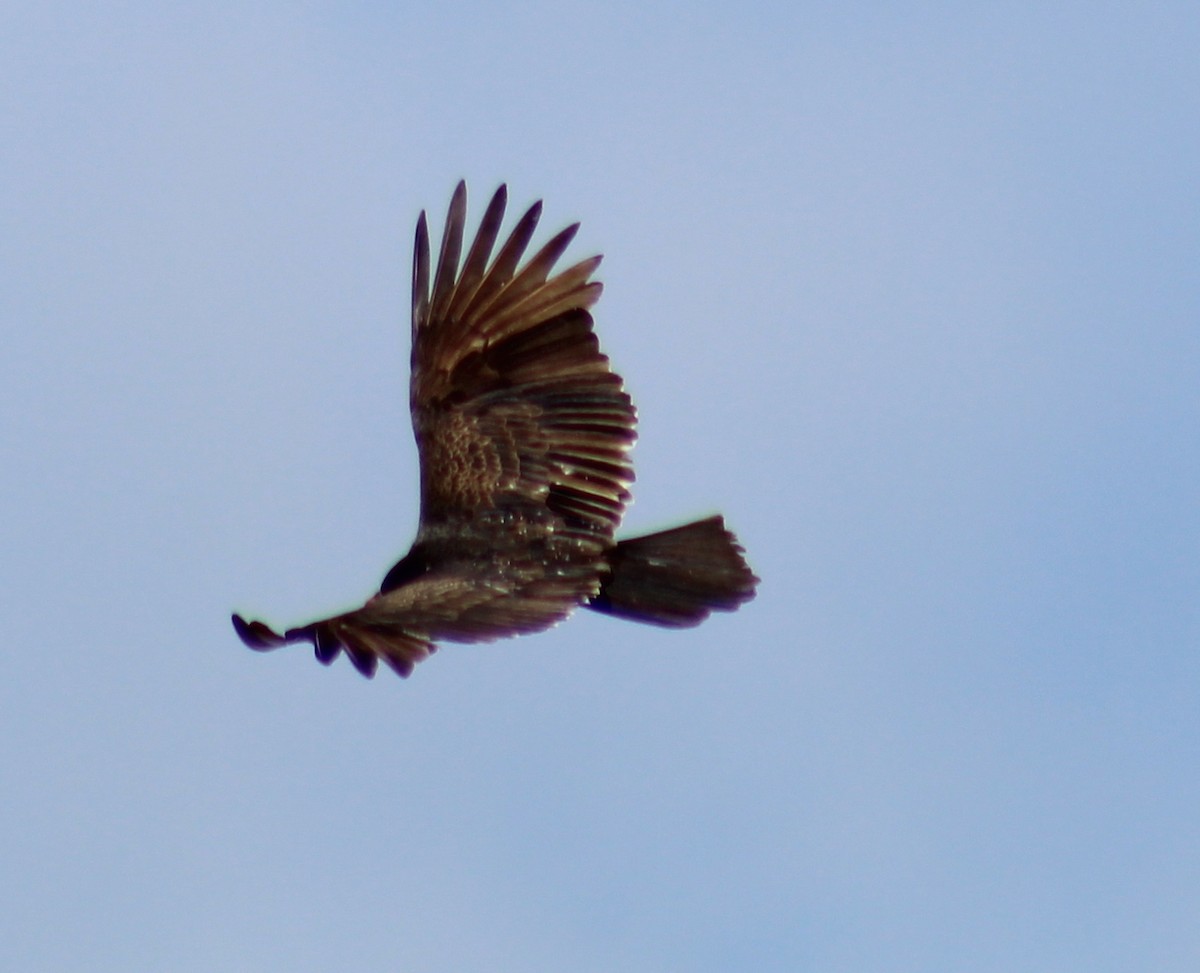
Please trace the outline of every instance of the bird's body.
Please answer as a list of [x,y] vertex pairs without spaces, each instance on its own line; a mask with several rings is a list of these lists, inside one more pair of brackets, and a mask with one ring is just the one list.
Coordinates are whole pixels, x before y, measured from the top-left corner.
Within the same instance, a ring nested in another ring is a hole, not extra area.
[[421,517],[414,547],[387,574],[378,593],[356,610],[278,634],[262,623],[232,617],[237,634],[253,649],[270,649],[291,641],[310,640],[323,663],[343,652],[368,677],[381,658],[404,677],[442,641],[477,642],[546,629],[582,605],[642,621],[675,626],[697,624],[713,610],[731,610],[753,596],[756,580],[718,517],[619,544],[613,537],[627,505],[634,476],[627,454],[635,439],[635,409],[598,345],[588,309],[599,297],[602,285],[590,279],[600,257],[589,258],[552,277],[550,271],[575,234],[577,224],[559,233],[522,267],[518,266],[541,214],[539,202],[522,217],[494,259],[490,259],[507,203],[504,186],[494,195],[460,271],[466,205],[465,185],[460,183],[452,200],[433,284],[425,214],[418,221],[414,258],[411,411],[421,464]]

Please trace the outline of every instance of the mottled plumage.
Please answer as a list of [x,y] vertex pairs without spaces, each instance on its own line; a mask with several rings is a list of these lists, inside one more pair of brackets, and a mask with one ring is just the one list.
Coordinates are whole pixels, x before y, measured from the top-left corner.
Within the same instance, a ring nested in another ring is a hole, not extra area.
[[753,596],[757,581],[719,517],[620,543],[614,540],[635,477],[627,455],[635,439],[635,409],[594,336],[589,309],[600,296],[601,284],[590,279],[601,259],[593,256],[551,277],[551,271],[575,235],[577,224],[559,233],[521,266],[541,213],[540,202],[527,211],[492,259],[507,201],[503,185],[493,197],[460,269],[467,204],[465,184],[460,183],[452,197],[432,286],[429,236],[424,212],[418,220],[414,253],[410,406],[420,458],[421,509],[418,533],[410,552],[387,573],[379,593],[355,610],[280,633],[234,614],[233,625],[246,645],[262,651],[294,641],[312,641],[318,659],[328,664],[343,650],[360,672],[371,677],[381,659],[404,677],[442,641],[477,642],[546,629],[581,606],[671,627],[697,624],[713,610],[732,610]]

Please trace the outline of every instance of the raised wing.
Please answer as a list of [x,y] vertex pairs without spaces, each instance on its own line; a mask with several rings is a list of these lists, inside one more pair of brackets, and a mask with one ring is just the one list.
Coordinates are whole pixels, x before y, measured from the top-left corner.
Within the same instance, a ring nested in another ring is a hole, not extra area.
[[533,519],[595,556],[608,547],[622,516],[634,477],[627,453],[635,438],[635,410],[599,348],[588,309],[600,296],[601,283],[589,280],[601,258],[588,258],[552,277],[549,273],[574,236],[578,223],[560,232],[521,268],[517,269],[538,223],[542,204],[534,204],[519,221],[494,259],[490,259],[507,203],[503,185],[494,195],[459,272],[466,208],[466,185],[459,183],[450,207],[431,293],[429,236],[424,213],[418,222],[414,260],[412,372],[410,402],[421,462],[421,529],[424,536],[437,533],[442,525],[466,523],[504,535],[494,539],[503,548],[514,539],[507,518],[492,515],[507,510],[525,521]]

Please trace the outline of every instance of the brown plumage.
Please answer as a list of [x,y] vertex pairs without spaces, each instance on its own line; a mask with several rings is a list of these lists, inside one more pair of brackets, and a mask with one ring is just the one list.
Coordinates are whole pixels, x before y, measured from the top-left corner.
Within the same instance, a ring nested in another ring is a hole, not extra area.
[[460,269],[466,209],[466,187],[460,182],[452,198],[433,284],[425,213],[418,220],[414,253],[410,406],[421,465],[421,522],[411,551],[386,574],[379,593],[355,610],[280,633],[234,614],[234,629],[249,647],[265,651],[295,641],[309,641],[326,665],[343,650],[361,673],[372,677],[381,659],[403,677],[434,650],[436,641],[476,642],[543,630],[582,606],[639,621],[675,627],[696,625],[714,610],[731,611],[752,597],[758,580],[743,561],[741,549],[719,516],[618,543],[613,537],[629,500],[634,474],[627,454],[635,439],[635,408],[598,346],[589,309],[601,295],[601,283],[590,280],[601,259],[594,256],[550,277],[579,224],[564,229],[520,267],[541,213],[540,202],[526,212],[492,260],[506,205],[505,187],[495,193]]

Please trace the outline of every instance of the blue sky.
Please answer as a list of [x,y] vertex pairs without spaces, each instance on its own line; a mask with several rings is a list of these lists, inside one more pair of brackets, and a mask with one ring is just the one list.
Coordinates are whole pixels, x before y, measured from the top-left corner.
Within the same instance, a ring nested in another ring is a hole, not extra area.
[[[1195,970],[1200,962],[1200,514],[1200,181],[1200,17],[1192,4],[811,5],[49,4],[11,5],[0,18],[0,316],[4,325],[0,563],[8,641],[0,698],[0,967],[25,970],[315,971],[320,970],[724,971]],[[723,510],[764,582],[754,604],[679,634],[583,614],[547,634],[490,646],[446,646],[407,682],[318,666],[304,649],[264,656],[245,651],[228,625],[235,608],[286,625],[360,603],[411,539],[417,512],[415,453],[406,408],[411,229],[421,207],[440,215],[460,177],[469,180],[473,219],[498,181],[508,181],[514,208],[545,198],[544,234],[582,220],[572,256],[605,253],[597,331],[641,411],[633,532]]]

